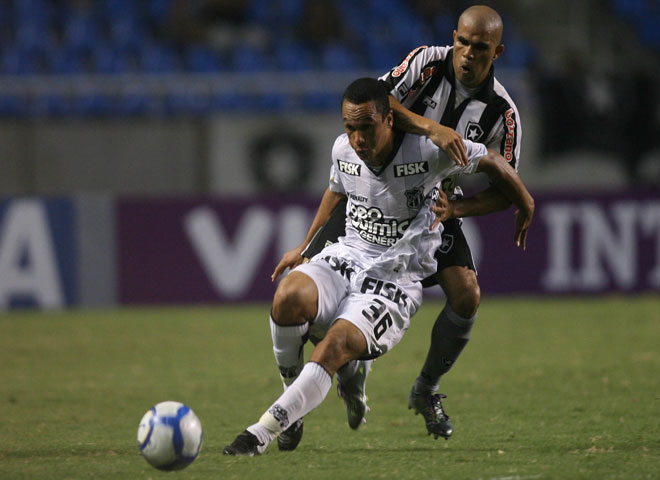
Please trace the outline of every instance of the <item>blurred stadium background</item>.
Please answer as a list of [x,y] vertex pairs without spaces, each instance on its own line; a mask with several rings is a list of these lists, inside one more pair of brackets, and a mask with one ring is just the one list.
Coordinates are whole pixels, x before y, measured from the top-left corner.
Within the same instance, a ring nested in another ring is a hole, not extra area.
[[[338,101],[345,86],[357,76],[379,76],[399,63],[416,45],[448,45],[459,13],[474,2],[417,0],[0,0],[0,311],[26,306],[46,309],[161,303],[269,302],[274,289],[267,278],[280,255],[302,239],[327,181],[330,146],[341,130]],[[537,200],[537,213],[527,253],[516,252],[512,243],[512,212],[466,221],[485,294],[587,294],[657,292],[660,288],[660,110],[657,85],[660,77],[660,3],[655,0],[520,1],[487,2],[503,15],[505,52],[496,62],[496,74],[518,105],[524,130],[520,173]]]

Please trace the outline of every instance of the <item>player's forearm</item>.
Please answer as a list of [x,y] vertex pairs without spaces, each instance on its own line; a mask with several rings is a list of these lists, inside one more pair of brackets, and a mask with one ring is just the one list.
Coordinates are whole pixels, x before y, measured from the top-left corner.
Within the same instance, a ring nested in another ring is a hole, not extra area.
[[497,188],[491,187],[470,197],[461,198],[451,201],[452,211],[453,218],[459,218],[485,215],[507,209],[511,206],[511,201],[501,192]]
[[483,171],[488,174],[498,190],[512,203],[525,212],[534,212],[534,202],[533,198],[514,169],[498,154],[490,150],[487,155],[480,160],[478,171]]
[[307,247],[317,232],[328,220],[334,210],[344,197],[344,195],[333,192],[328,188],[324,193],[320,204],[314,219],[303,242],[302,242],[301,247]]
[[434,122],[431,120],[420,115],[414,113],[404,107],[400,102],[390,95],[389,97],[390,105],[394,114],[394,127],[403,131],[419,135],[430,136]]

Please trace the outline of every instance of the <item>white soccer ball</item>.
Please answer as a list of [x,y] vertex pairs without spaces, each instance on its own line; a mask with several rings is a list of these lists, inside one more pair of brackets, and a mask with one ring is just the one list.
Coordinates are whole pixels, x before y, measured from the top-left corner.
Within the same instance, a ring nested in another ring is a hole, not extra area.
[[137,435],[137,440],[142,454],[149,464],[161,470],[177,470],[185,468],[197,458],[202,444],[203,433],[200,421],[194,412],[187,406],[179,402],[171,401],[165,401],[157,404],[147,411],[140,422]]

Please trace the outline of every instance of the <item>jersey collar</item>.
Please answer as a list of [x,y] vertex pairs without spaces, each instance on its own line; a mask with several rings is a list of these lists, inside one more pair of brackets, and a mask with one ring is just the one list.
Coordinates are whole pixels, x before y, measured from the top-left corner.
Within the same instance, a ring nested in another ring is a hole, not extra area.
[[380,176],[392,162],[401,146],[405,135],[405,132],[398,130],[394,130],[394,138],[393,147],[386,161],[382,165],[378,167],[374,167],[370,166],[367,162],[363,162],[366,167],[376,176]]

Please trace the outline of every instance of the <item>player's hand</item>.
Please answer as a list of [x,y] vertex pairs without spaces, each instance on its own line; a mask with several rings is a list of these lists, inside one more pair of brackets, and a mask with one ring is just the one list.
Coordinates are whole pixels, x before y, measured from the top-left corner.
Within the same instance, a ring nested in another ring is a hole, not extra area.
[[520,248],[524,251],[526,248],[526,240],[528,231],[532,221],[533,214],[533,210],[523,211],[522,209],[518,209],[515,213],[516,217],[514,237],[514,241],[516,246]]
[[302,255],[302,251],[304,250],[304,246],[300,246],[285,253],[277,266],[271,276],[271,281],[275,281],[287,268],[293,269],[305,261],[304,257]]
[[453,218],[453,209],[451,201],[448,198],[444,191],[439,190],[439,195],[437,199],[435,204],[431,206],[431,210],[435,213],[436,216],[431,226],[432,231],[438,224],[451,218]]
[[461,136],[454,130],[448,127],[438,124],[437,124],[429,136],[429,139],[437,146],[447,153],[454,162],[459,165],[464,166],[468,164],[468,160],[465,145]]

